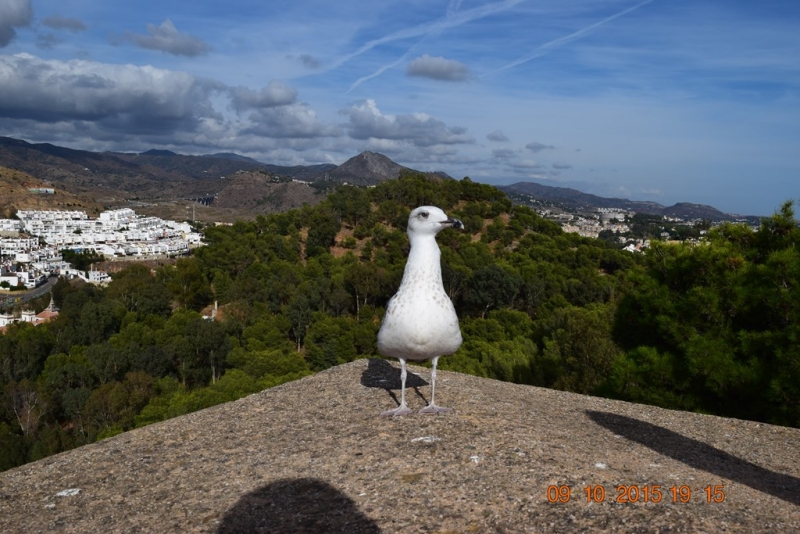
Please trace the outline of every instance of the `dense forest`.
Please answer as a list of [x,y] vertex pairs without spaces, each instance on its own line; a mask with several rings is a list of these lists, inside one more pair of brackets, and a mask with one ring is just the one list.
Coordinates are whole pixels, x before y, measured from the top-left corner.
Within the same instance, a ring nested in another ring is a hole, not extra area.
[[[152,270],[135,264],[116,274],[106,288],[60,280],[52,294],[61,314],[44,325],[13,324],[0,339],[0,471],[137,427],[227,401],[358,358],[378,357],[375,342],[384,307],[400,283],[408,249],[405,227],[410,210],[419,205],[435,204],[465,223],[464,231],[449,229],[439,233],[444,283],[458,311],[465,341],[457,354],[442,359],[439,367],[496,379],[800,427],[800,234],[790,201],[756,230],[728,223],[711,231],[701,246],[655,244],[643,255],[629,254],[603,241],[565,233],[527,207],[515,206],[497,189],[468,180],[433,180],[410,174],[369,189],[340,186],[319,205],[204,230],[207,245],[176,264]],[[220,305],[214,320],[204,319],[200,312],[215,301]],[[37,312],[50,298],[39,300]]]

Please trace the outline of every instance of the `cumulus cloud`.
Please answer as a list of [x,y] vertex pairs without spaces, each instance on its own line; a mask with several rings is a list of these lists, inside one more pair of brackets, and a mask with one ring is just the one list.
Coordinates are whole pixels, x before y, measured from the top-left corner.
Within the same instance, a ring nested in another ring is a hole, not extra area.
[[84,127],[89,123],[101,131],[135,133],[170,132],[195,129],[202,118],[216,118],[210,103],[210,95],[222,88],[210,82],[201,82],[186,73],[168,71],[148,66],[112,65],[80,60],[67,61],[46,60],[27,54],[0,57],[0,117],[19,120],[29,120],[49,124],[71,121]]
[[15,28],[29,27],[33,19],[33,10],[31,0],[0,0],[0,48],[7,46],[16,36],[16,32]]
[[297,95],[297,91],[293,88],[279,81],[273,81],[259,91],[243,87],[230,88],[230,94],[232,103],[235,109],[240,112],[247,109],[261,109],[292,104],[296,101]]
[[560,162],[556,162],[551,165],[555,169],[563,170],[573,168],[571,167],[573,166],[566,163]]
[[508,142],[509,138],[500,130],[496,130],[486,135],[487,140],[497,142]]
[[527,149],[534,153],[537,153],[547,149],[552,149],[556,148],[552,145],[546,145],[539,142],[531,142],[526,145]]
[[259,109],[248,117],[252,125],[244,130],[245,133],[274,138],[294,138],[307,139],[341,135],[337,126],[323,124],[317,117],[316,113],[306,103],[296,102],[292,104]]
[[42,22],[42,24],[53,29],[66,30],[73,32],[85,31],[87,28],[85,24],[80,20],[75,18],[63,17],[58,15],[54,15],[45,18]]
[[509,162],[509,166],[516,170],[523,171],[527,171],[535,169],[540,169],[543,167],[540,163],[535,160],[522,160],[518,161]]
[[504,159],[513,158],[516,154],[516,150],[510,149],[493,149],[492,154],[494,158]]
[[441,81],[462,81],[466,80],[471,76],[468,67],[459,61],[446,59],[443,57],[433,57],[426,54],[409,62],[406,73],[409,76],[423,77]]
[[148,34],[144,35],[127,32],[125,37],[141,48],[156,50],[171,54],[192,57],[206,54],[209,50],[208,45],[198,37],[179,32],[170,19],[166,19],[158,26],[151,24],[147,25]]
[[449,145],[465,143],[471,143],[475,141],[466,132],[466,128],[454,126],[448,126],[443,122],[423,113],[417,113],[405,115],[384,115],[378,108],[374,100],[365,100],[340,112],[350,118],[347,127],[352,138],[365,140],[373,138],[406,141],[418,147],[431,147],[435,145]]

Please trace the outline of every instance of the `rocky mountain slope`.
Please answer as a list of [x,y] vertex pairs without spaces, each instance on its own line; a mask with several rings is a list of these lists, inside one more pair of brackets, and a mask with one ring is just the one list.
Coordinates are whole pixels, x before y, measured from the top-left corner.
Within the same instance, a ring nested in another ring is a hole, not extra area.
[[316,204],[325,198],[324,194],[304,183],[280,179],[263,171],[240,171],[226,178],[227,184],[215,197],[213,204],[216,208],[225,208],[251,214],[261,214],[281,212],[300,207],[304,204]]
[[[239,400],[139,429],[90,445],[0,473],[0,532],[274,532],[279,533],[556,532],[797,532],[800,522],[800,430],[658,408],[489,380],[442,370],[438,376],[440,402],[456,410],[448,415],[381,418],[379,412],[397,405],[399,369],[382,360],[359,360]],[[413,410],[423,407],[430,395],[429,370],[410,366],[408,399]]]
[[[8,218],[14,210],[25,209],[70,210],[84,210],[93,215],[97,215],[104,208],[92,198],[86,195],[73,195],[59,188],[55,188],[52,184],[41,181],[26,173],[5,167],[0,166],[0,218]],[[36,188],[40,188],[48,190],[53,189],[53,194],[30,191]]]
[[[223,153],[200,156],[183,155],[167,150],[151,150],[141,153],[98,153],[61,147],[49,144],[33,144],[13,138],[0,137],[0,164],[55,184],[62,189],[77,194],[88,194],[109,205],[132,199],[159,202],[202,198],[221,203],[221,209],[240,209],[242,217],[292,207],[320,200],[310,196],[306,186],[295,185],[271,186],[265,191],[264,175],[308,182],[328,181],[335,184],[374,185],[413,170],[398,164],[382,154],[365,152],[338,166],[331,164],[284,166],[267,164],[233,153]],[[265,197],[269,197],[269,208],[246,209]],[[435,177],[450,178],[444,173],[427,173]],[[246,198],[241,191],[248,191]]]
[[[324,173],[321,179],[338,183],[363,186],[375,185],[383,181],[397,178],[405,173],[419,172],[396,163],[386,156],[378,153],[365,151],[333,169]],[[438,172],[436,173],[422,173],[441,178],[450,178],[446,173]]]

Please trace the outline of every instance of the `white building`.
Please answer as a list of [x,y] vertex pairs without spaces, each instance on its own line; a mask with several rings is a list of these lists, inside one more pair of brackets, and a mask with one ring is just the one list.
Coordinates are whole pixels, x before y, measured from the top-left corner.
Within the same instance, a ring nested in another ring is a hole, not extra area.
[[0,255],[10,255],[18,253],[16,252],[28,251],[36,249],[39,247],[39,242],[38,238],[0,238]]
[[175,255],[188,253],[190,245],[201,244],[201,238],[188,224],[162,220],[156,217],[139,217],[129,208],[105,211],[96,219],[90,220],[85,212],[71,211],[24,210],[17,212],[25,231],[42,238],[47,244],[57,248],[90,249],[109,257],[130,254],[142,255],[146,254]]
[[0,232],[7,232],[14,233],[22,231],[23,227],[22,222],[17,219],[0,219]]

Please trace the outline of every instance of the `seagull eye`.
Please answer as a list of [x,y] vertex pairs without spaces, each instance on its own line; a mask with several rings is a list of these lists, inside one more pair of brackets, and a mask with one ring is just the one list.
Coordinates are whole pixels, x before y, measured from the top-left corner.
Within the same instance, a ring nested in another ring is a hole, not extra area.
[[420,212],[420,216],[425,219],[427,219],[429,215],[429,213],[425,211],[421,211],[423,212]]

